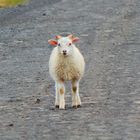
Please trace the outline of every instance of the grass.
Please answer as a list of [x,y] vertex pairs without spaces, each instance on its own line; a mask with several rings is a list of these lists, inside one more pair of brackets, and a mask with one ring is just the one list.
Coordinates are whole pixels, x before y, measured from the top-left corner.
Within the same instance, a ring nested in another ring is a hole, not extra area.
[[0,8],[12,7],[16,6],[20,4],[25,4],[23,3],[27,2],[27,0],[0,0]]

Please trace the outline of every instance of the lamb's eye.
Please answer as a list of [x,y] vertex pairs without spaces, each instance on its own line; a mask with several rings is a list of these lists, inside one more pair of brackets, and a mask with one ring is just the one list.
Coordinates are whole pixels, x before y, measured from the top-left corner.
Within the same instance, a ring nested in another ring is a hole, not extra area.
[[59,46],[61,46],[59,42],[58,45]]
[[69,43],[69,46],[73,45],[71,44],[73,43]]

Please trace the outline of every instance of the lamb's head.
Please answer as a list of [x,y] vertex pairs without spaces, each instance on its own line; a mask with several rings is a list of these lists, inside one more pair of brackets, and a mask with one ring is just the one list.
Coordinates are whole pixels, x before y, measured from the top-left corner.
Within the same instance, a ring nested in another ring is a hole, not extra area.
[[67,37],[63,37],[59,35],[57,37],[56,35],[56,40],[50,39],[52,40],[48,40],[49,44],[54,46],[58,47],[58,50],[61,55],[65,56],[69,56],[73,54],[73,50],[74,44],[73,43],[78,41],[80,39],[77,37],[72,36],[74,35],[68,35]]

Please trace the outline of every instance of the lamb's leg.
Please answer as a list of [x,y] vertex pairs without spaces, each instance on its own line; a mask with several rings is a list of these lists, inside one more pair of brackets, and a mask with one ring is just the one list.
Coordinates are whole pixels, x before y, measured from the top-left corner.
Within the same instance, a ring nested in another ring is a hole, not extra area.
[[72,107],[76,108],[81,106],[81,100],[79,94],[79,81],[75,80],[73,80],[72,83]]
[[55,107],[58,108],[59,108],[59,98],[58,85],[56,81],[55,84]]
[[63,83],[62,81],[57,83],[58,85],[59,99],[59,109],[65,109],[65,98],[64,100],[65,89],[64,82]]

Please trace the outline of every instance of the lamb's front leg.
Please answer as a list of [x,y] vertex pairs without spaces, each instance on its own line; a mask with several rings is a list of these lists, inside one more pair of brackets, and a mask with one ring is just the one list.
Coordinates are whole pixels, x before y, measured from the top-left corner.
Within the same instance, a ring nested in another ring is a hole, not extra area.
[[60,81],[58,82],[57,83],[58,87],[59,99],[59,109],[65,109],[65,101],[64,97],[65,93],[65,89],[64,82]]
[[59,96],[58,85],[56,81],[55,84],[55,107],[58,108],[59,108]]
[[72,107],[76,108],[81,106],[81,100],[79,94],[79,81],[75,80],[73,80],[72,83]]

